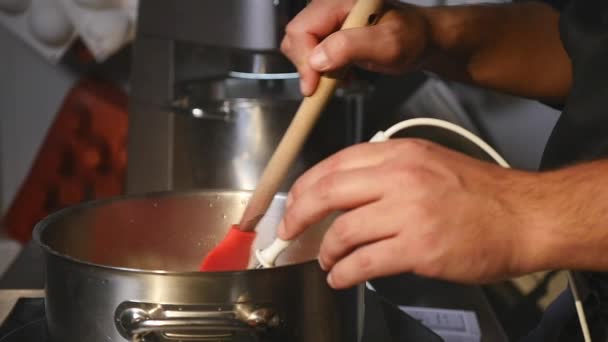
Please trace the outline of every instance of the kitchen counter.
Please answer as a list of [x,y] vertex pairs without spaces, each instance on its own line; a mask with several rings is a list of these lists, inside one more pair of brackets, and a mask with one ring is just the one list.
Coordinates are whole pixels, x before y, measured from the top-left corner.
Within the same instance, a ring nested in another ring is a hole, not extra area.
[[[374,280],[371,284],[382,296],[399,305],[441,308],[474,311],[479,321],[482,335],[481,342],[506,342],[507,338],[494,313],[480,287],[463,285],[423,278],[411,275],[401,275]],[[40,295],[41,291],[28,291],[34,289],[42,289],[44,285],[43,264],[43,258],[42,251],[33,243],[29,243],[0,280],[0,323],[6,310],[19,295],[26,297]],[[8,288],[12,291],[4,291]]]

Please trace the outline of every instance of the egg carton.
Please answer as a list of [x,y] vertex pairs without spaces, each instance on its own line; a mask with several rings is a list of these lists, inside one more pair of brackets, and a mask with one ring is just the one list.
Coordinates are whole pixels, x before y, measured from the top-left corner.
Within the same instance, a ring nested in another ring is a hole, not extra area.
[[54,0],[0,0],[0,24],[7,28],[8,30],[52,63],[57,63],[68,49],[77,36],[76,32],[61,4]]
[[65,53],[76,38],[80,37],[97,61],[101,62],[109,57],[134,38],[137,12],[138,0],[0,0],[0,23],[51,62],[57,63]]
[[135,33],[135,29],[138,0],[55,0],[63,5],[69,18],[74,25],[77,32],[84,43],[98,62],[102,62],[116,52],[126,44],[133,40]]

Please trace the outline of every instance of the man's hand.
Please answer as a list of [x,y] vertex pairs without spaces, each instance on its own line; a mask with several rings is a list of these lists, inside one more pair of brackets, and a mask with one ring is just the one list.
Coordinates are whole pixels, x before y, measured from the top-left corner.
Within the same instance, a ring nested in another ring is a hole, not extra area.
[[384,14],[376,25],[334,32],[340,28],[354,2],[350,0],[335,0],[323,1],[317,0],[310,3],[286,28],[286,33],[281,46],[283,52],[296,66],[301,77],[301,90],[304,95],[311,95],[319,81],[320,73],[334,70],[349,64],[353,63],[368,70],[386,73],[401,73],[411,70],[426,49],[428,33],[425,19],[416,7],[408,6],[406,10],[391,10]]
[[536,243],[536,211],[526,204],[527,195],[536,185],[538,174],[505,169],[490,163],[479,161],[427,141],[411,139],[395,139],[388,142],[358,145],[339,152],[311,169],[295,183],[289,195],[284,219],[279,228],[279,237],[290,240],[332,212],[347,211],[336,219],[326,234],[320,249],[319,262],[324,269],[330,271],[328,280],[333,287],[344,288],[376,277],[406,272],[413,272],[420,275],[467,283],[487,282],[532,271],[544,267],[546,261]]
[[404,73],[418,68],[430,71],[451,79],[474,84],[521,96],[536,98],[558,103],[568,94],[571,84],[571,68],[570,61],[561,43],[558,28],[559,13],[546,4],[534,3],[466,6],[420,7],[403,4],[392,8],[384,14],[376,25],[338,32],[355,0],[314,0],[288,24],[281,49],[297,68],[301,78],[301,92],[307,96],[313,93],[318,83],[320,73],[333,70],[351,64],[373,71],[385,73]]

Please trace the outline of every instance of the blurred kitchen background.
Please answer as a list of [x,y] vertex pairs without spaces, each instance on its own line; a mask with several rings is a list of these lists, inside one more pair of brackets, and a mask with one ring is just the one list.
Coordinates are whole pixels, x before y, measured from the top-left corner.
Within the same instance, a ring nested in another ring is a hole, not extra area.
[[[239,54],[249,44],[255,49],[275,41],[256,31],[249,42],[236,33],[226,37],[233,28],[225,22],[217,31],[195,32],[175,18],[201,16],[211,21],[240,20],[233,8],[218,6],[218,11],[233,14],[229,20],[213,13],[164,12],[150,8],[163,1],[145,0],[149,10],[138,9],[138,0],[0,0],[0,205],[3,217],[0,233],[0,275],[7,270],[29,239],[33,222],[58,209],[84,200],[137,192],[204,187],[227,187],[252,188],[267,157],[290,119],[282,114],[295,112],[298,102],[297,81],[290,66],[268,54]],[[530,170],[537,169],[546,140],[560,112],[541,103],[444,81],[422,73],[396,78],[359,73],[356,79],[338,93],[330,109],[336,115],[325,119],[313,137],[329,137],[309,144],[290,179],[315,161],[344,146],[370,138],[373,133],[407,117],[428,116],[452,121],[480,135],[494,147],[515,167]],[[518,336],[536,321],[547,302],[566,285],[560,274],[546,273],[485,287],[486,293],[510,337]],[[252,0],[242,15],[250,15],[270,4],[290,15],[301,1]],[[408,1],[420,5],[455,5],[480,1],[420,1]],[[214,49],[224,39],[228,47],[239,47],[226,54]],[[233,168],[249,170],[246,174],[231,174]],[[253,144],[262,144],[263,148],[251,151],[246,149]],[[214,6],[199,5],[202,11],[212,11]],[[267,27],[270,35],[277,27]],[[208,171],[213,164],[217,172]]]

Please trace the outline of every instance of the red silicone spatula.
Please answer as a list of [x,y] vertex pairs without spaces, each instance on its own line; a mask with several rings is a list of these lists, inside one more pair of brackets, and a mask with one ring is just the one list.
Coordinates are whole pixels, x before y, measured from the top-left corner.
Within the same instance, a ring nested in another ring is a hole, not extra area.
[[[323,75],[314,94],[304,99],[277,148],[270,159],[238,225],[233,225],[225,237],[203,260],[200,267],[200,271],[218,271],[243,270],[248,267],[251,249],[255,236],[255,227],[267,210],[292,164],[326,104],[333,95],[338,83],[338,79],[327,75]],[[383,5],[383,0],[358,0],[350,12],[340,30],[366,26],[374,21]]]

